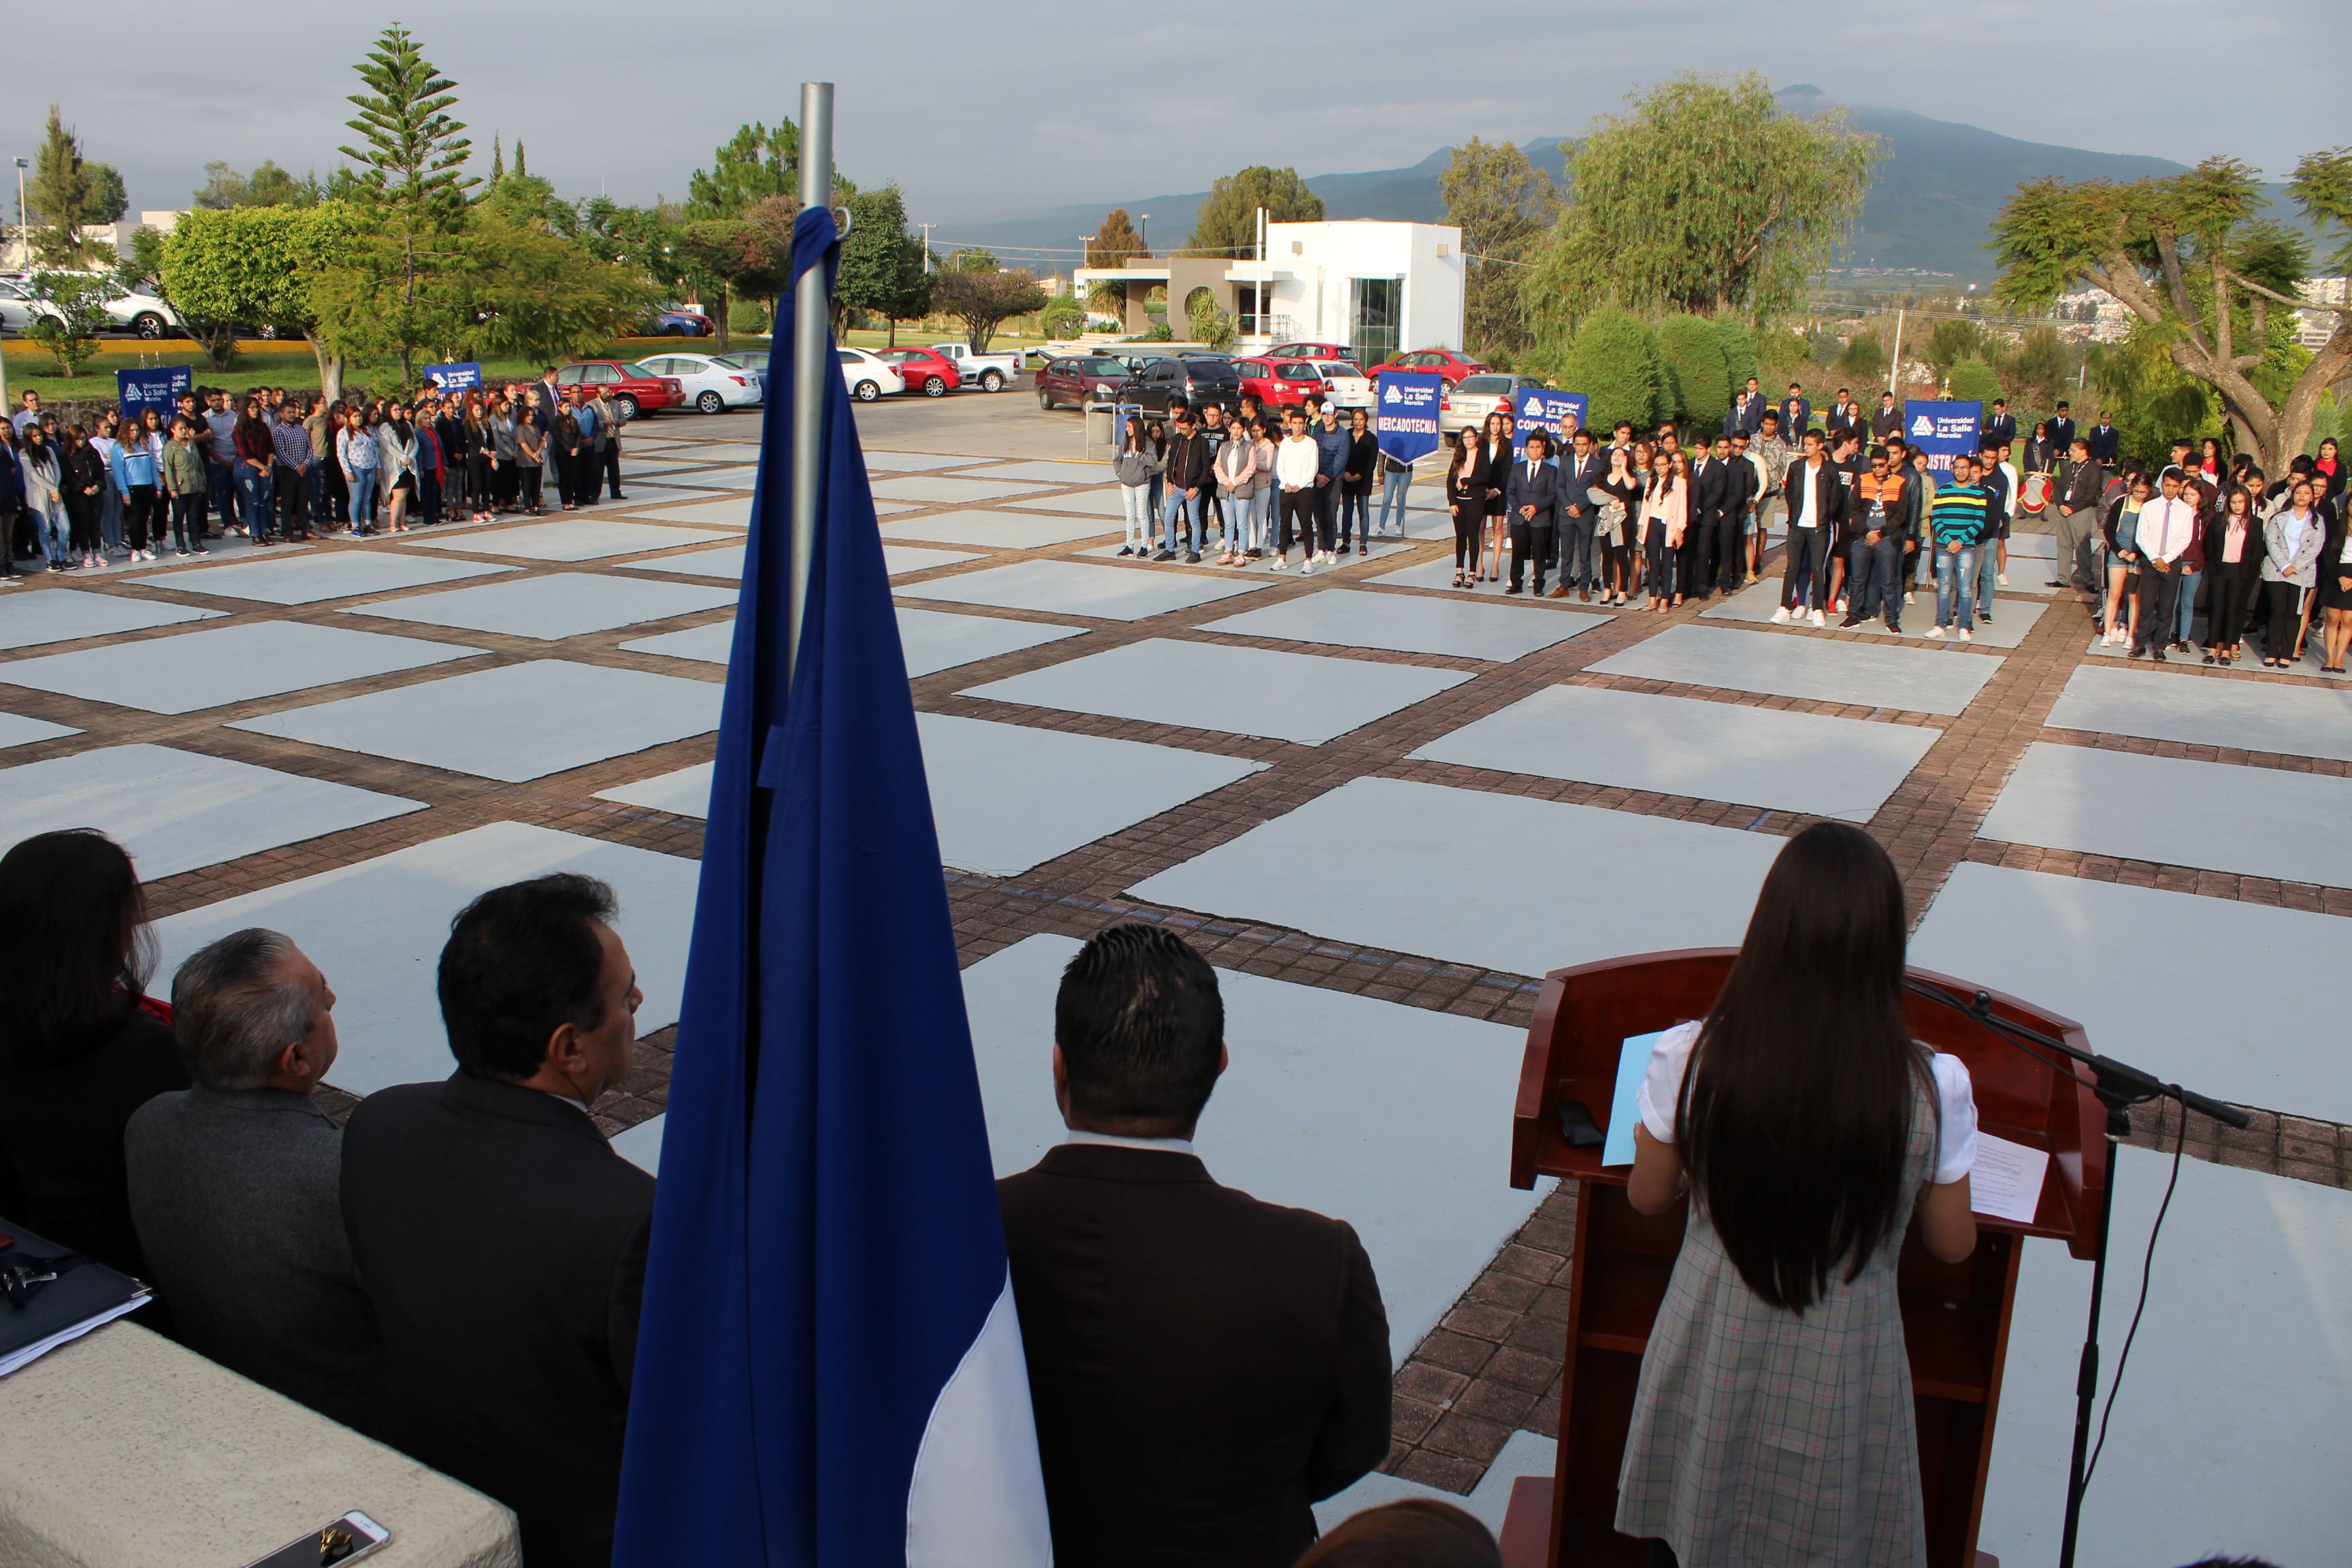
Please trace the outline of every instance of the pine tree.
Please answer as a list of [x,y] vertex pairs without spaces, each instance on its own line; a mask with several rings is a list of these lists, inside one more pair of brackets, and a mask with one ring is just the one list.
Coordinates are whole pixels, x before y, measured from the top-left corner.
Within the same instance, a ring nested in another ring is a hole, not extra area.
[[40,226],[31,237],[33,247],[44,263],[71,267],[87,259],[79,228],[95,220],[99,193],[95,167],[84,161],[76,133],[62,125],[58,105],[50,104],[45,138],[35,161],[34,173],[26,192],[29,209],[23,221]]
[[515,174],[518,179],[528,177],[526,151],[524,142],[519,138],[518,140],[515,164]]
[[493,159],[488,183],[491,187],[498,185],[504,176],[504,164],[502,150],[499,136],[494,132]]

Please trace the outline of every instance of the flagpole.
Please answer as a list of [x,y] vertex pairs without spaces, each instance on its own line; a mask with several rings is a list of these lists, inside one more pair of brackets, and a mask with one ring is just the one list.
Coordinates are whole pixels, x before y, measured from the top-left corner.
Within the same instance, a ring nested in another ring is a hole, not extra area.
[[[787,623],[787,679],[796,671],[813,562],[829,377],[839,374],[829,344],[829,297],[823,260],[794,280],[793,419],[790,490],[790,591]],[[833,127],[834,83],[803,83],[799,193],[802,208],[830,207],[833,178]]]

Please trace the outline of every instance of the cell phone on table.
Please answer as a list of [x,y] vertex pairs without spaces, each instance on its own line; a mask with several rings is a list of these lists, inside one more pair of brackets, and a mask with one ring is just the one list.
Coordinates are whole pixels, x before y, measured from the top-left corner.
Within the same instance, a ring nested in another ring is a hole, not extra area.
[[323,1568],[327,1565],[352,1563],[373,1552],[390,1541],[390,1531],[363,1513],[353,1510],[320,1530],[255,1560],[246,1568]]

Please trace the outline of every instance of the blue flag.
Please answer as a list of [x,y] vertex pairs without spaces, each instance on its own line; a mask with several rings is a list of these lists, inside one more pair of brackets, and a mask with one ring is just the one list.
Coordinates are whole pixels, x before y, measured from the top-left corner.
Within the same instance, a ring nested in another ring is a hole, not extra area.
[[[787,691],[793,299],[778,310],[753,512],[723,707],[636,1352],[614,1560],[615,1568],[1046,1563],[1051,1552],[1026,1377],[935,828],[872,498],[845,387],[828,374],[820,505],[798,669]],[[796,220],[791,277],[838,265],[838,234],[830,213],[807,209]]]

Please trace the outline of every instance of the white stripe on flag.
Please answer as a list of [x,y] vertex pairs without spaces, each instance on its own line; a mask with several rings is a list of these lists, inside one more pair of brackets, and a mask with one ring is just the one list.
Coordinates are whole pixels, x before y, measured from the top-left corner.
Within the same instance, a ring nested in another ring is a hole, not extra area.
[[1024,1349],[1009,1276],[988,1318],[933,1406],[913,1471],[908,1498],[907,1558],[909,1568],[1041,1568],[1052,1563],[1052,1549]]

